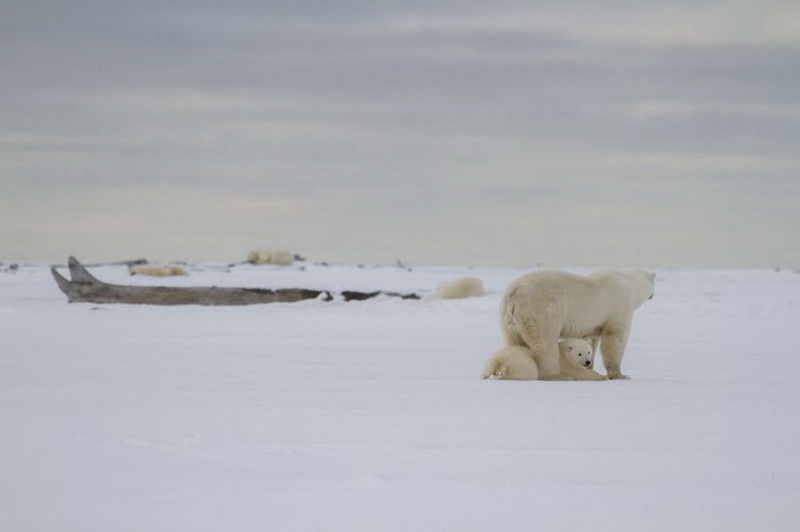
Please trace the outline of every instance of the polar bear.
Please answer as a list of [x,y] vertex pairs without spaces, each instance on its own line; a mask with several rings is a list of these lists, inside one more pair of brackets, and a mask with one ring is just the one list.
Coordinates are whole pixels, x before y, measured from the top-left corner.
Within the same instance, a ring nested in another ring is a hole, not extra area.
[[442,282],[437,285],[433,299],[459,299],[473,297],[477,297],[485,295],[483,284],[480,278],[472,277],[464,277],[449,281]]
[[559,338],[578,338],[600,336],[603,363],[610,379],[628,379],[621,371],[621,364],[631,325],[633,312],[649,299],[653,297],[655,274],[644,270],[600,271],[584,276],[553,270],[543,270],[523,276],[510,284],[501,301],[501,326],[507,345],[528,347],[537,363],[540,379],[553,380],[568,378],[567,374],[561,371],[558,343]]
[[[484,367],[483,379],[520,380],[537,380],[539,376],[538,367],[529,348],[521,346],[507,346],[494,353]],[[582,339],[564,339],[559,342],[560,363],[562,372],[565,376],[575,380],[605,380],[606,377],[590,369],[593,363],[593,353],[590,343]]]
[[184,276],[189,275],[185,269],[179,266],[142,264],[144,265],[134,265],[128,268],[130,275],[142,275],[159,277],[176,276]]
[[268,265],[291,266],[294,261],[294,257],[290,251],[284,250],[273,250],[264,249],[260,250],[254,250],[249,252],[247,262],[257,265]]

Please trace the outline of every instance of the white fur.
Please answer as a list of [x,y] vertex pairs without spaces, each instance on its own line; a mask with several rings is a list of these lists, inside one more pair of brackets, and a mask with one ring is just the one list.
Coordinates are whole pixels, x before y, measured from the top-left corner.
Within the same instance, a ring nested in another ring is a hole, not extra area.
[[276,251],[272,250],[263,249],[261,250],[253,250],[248,255],[248,262],[258,265],[265,265],[263,264],[288,266],[293,264],[294,258],[291,252],[283,250]]
[[538,368],[529,349],[522,346],[507,346],[495,352],[485,364],[483,376],[484,379],[515,380],[538,380]]
[[[539,376],[538,367],[529,348],[521,346],[507,346],[494,353],[484,367],[483,379],[516,380],[537,380]],[[589,343],[581,339],[565,339],[559,342],[559,349],[562,371],[568,377],[575,380],[605,380],[606,377],[589,369],[593,362],[593,352]]]
[[471,277],[466,277],[440,283],[435,290],[434,299],[457,299],[481,296],[485,295],[484,288],[482,282],[479,278]]
[[501,301],[501,327],[508,346],[519,345],[529,347],[537,363],[541,379],[559,379],[571,376],[561,371],[557,343],[560,338],[600,337],[602,357],[609,379],[627,378],[621,371],[621,363],[630,330],[633,312],[653,295],[655,275],[644,270],[600,271],[584,277],[560,271],[544,270],[521,277],[510,284]]
[[129,268],[130,275],[143,275],[160,277],[173,276],[184,276],[189,274],[184,268],[178,266],[156,265],[145,264],[143,265],[134,265]]

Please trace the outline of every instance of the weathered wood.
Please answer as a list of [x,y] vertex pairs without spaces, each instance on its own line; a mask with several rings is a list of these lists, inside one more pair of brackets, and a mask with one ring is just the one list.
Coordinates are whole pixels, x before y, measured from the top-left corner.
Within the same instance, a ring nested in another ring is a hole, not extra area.
[[[109,284],[96,278],[74,257],[69,257],[68,264],[71,280],[67,279],[52,266],[51,272],[58,286],[71,302],[113,303],[163,305],[186,305],[235,306],[282,302],[295,302],[313,299],[329,301],[334,299],[334,294],[330,291],[293,288],[287,289],[276,289],[212,287],[189,287],[133,286]],[[406,299],[419,299],[419,295],[378,292],[366,292],[346,291],[340,294],[345,301],[369,299],[383,294]]]

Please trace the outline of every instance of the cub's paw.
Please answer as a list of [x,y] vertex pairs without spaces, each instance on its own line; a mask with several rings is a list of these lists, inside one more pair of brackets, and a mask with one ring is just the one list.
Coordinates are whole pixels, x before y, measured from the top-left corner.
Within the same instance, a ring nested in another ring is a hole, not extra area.
[[574,381],[575,379],[574,377],[566,375],[560,374],[561,375],[546,376],[540,377],[540,380],[547,381]]
[[489,380],[502,380],[506,378],[507,374],[507,368],[502,368],[494,371],[493,373],[484,375],[483,378]]

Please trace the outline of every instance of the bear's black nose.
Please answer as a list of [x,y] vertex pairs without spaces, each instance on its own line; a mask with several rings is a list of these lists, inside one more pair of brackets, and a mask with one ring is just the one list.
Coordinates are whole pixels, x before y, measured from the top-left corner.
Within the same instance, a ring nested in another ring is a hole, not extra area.
[[588,361],[588,360],[584,362],[584,366],[587,367],[589,367],[591,365],[591,361]]

